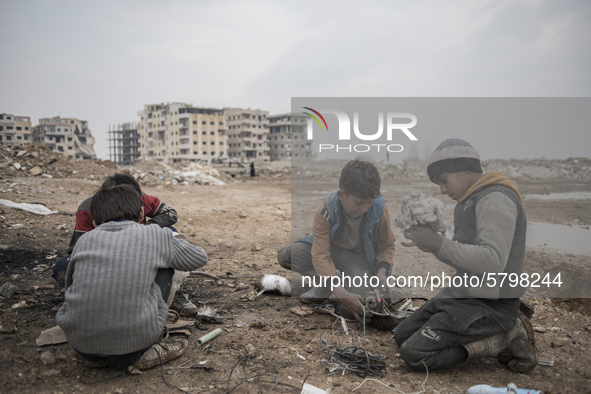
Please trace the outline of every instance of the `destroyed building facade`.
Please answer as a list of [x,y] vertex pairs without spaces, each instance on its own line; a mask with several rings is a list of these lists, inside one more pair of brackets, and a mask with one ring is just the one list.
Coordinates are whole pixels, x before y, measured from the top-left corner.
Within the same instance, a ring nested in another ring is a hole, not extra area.
[[179,103],[146,104],[143,110],[138,112],[140,119],[138,126],[141,144],[140,150],[142,159],[155,160],[170,163],[178,162],[182,160],[195,161],[220,157],[227,157],[226,126],[223,109],[193,107],[191,104]]
[[88,121],[72,118],[62,118],[58,116],[51,118],[41,118],[38,125],[32,128],[32,135],[33,141],[47,145],[53,151],[60,152],[69,157],[81,159],[96,159],[94,148],[95,139],[88,127]]
[[10,114],[2,113],[4,114],[0,114],[0,143],[10,148],[16,144],[27,144],[32,142],[30,117],[24,116],[17,116]]
[[224,108],[224,112],[227,124],[227,128],[228,154],[229,158],[237,158],[243,161],[270,161],[269,153],[270,149],[267,142],[268,128],[269,122],[267,118],[269,111],[235,108]]
[[272,161],[283,160],[291,160],[292,156],[301,159],[312,158],[312,150],[310,141],[308,141],[306,136],[307,116],[302,114],[290,113],[268,116],[269,122],[269,127],[268,142],[270,149],[270,157]]
[[136,122],[131,122],[117,125],[109,126],[109,157],[112,162],[118,165],[134,165],[136,161],[140,158],[141,137]]

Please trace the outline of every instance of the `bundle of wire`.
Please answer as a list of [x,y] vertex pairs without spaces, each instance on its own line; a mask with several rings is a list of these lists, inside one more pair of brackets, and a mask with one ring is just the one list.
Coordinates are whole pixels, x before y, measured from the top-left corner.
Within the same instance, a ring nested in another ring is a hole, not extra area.
[[350,372],[356,373],[358,376],[363,377],[369,376],[382,377],[384,376],[383,370],[385,366],[384,360],[386,356],[382,355],[374,356],[362,347],[359,346],[341,347],[329,344],[323,340],[319,341],[323,348],[323,353],[319,360],[321,364],[325,366],[330,375],[338,373],[343,374]]

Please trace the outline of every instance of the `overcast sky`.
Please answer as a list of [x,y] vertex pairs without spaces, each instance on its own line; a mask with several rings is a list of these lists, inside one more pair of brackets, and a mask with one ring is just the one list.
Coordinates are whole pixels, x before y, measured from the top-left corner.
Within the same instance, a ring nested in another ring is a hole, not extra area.
[[[0,0],[0,112],[31,117],[34,127],[40,118],[58,116],[85,119],[97,141],[95,148],[99,158],[108,159],[107,132],[109,125],[140,120],[137,114],[146,103],[185,102],[197,106],[259,108],[275,114],[289,111],[291,96],[405,97],[591,97],[591,0],[391,1],[104,1]],[[524,153],[524,157],[535,155],[534,151]]]

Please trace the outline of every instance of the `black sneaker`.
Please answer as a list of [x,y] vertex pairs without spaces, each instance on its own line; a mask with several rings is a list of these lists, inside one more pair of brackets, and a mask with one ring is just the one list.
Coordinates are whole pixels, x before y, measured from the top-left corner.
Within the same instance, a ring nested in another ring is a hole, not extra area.
[[197,307],[189,300],[188,300],[186,296],[182,294],[180,290],[175,293],[173,301],[170,308],[178,312],[182,317],[192,316],[196,315],[198,311]]

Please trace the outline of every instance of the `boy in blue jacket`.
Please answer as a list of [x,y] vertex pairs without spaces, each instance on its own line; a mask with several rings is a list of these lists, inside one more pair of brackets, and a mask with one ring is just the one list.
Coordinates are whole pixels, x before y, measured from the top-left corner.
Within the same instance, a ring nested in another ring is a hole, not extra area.
[[[381,180],[379,172],[373,163],[357,159],[346,164],[341,173],[339,180],[339,190],[327,195],[315,213],[313,225],[313,235],[301,239],[280,249],[278,253],[278,262],[283,268],[290,269],[306,277],[319,279],[316,283],[322,282],[322,286],[316,286],[301,295],[302,299],[312,301],[329,297],[331,293],[331,283],[337,284],[336,279],[340,279],[340,284],[333,287],[334,296],[339,300],[339,312],[343,315],[362,320],[365,313],[361,299],[371,288],[379,288],[383,295],[387,297],[391,294],[386,282],[394,261],[394,235],[392,231],[390,218],[385,202],[385,197],[380,194]],[[350,283],[341,279],[345,276],[352,279]],[[352,278],[362,278],[361,282]]]

